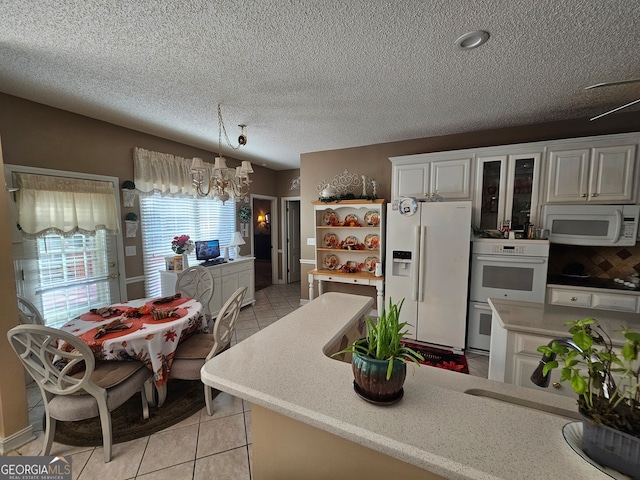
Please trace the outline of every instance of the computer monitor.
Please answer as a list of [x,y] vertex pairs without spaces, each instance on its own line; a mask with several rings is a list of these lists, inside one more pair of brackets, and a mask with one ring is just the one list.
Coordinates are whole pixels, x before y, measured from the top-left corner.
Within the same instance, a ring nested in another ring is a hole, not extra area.
[[219,240],[210,240],[206,241],[195,241],[196,256],[197,260],[203,261],[207,261],[216,258],[220,256],[220,249]]

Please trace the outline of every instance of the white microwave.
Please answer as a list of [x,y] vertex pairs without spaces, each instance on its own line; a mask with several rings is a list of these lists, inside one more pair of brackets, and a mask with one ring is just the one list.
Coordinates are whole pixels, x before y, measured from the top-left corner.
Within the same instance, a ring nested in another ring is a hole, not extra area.
[[542,209],[543,228],[548,230],[548,237],[550,242],[563,244],[595,246],[632,246],[636,244],[640,211],[640,205],[546,205]]

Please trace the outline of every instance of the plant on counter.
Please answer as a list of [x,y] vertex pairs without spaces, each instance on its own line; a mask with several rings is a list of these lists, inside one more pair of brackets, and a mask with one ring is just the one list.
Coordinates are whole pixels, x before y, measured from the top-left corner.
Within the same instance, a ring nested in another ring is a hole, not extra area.
[[[626,474],[640,471],[640,361],[640,334],[625,327],[622,331],[624,341],[619,355],[614,349],[611,338],[592,317],[567,323],[571,337],[563,342],[553,341],[549,346],[540,346],[537,350],[544,354],[542,373],[545,377],[554,368],[561,368],[560,382],[568,381],[578,397],[578,408],[583,417],[583,448],[588,455],[599,463],[615,468]],[[600,429],[620,432],[620,438],[611,439],[611,433],[600,433]],[[619,445],[624,445],[629,457],[618,456]],[[600,445],[600,440],[606,443]]]
[[422,355],[400,342],[407,332],[405,328],[409,323],[399,321],[401,309],[404,299],[395,305],[390,298],[388,309],[384,307],[376,322],[370,317],[366,318],[367,336],[357,340],[343,350],[332,355],[333,356],[343,353],[352,353],[352,365],[358,394],[367,400],[377,403],[390,404],[400,399],[402,387],[406,374],[406,362],[412,362],[420,366],[419,360],[425,360]]

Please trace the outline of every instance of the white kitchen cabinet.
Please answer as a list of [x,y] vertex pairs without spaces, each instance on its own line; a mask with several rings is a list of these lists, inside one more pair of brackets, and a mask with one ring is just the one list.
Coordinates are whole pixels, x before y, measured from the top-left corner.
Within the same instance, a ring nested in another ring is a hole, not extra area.
[[448,200],[471,200],[471,157],[457,158],[438,158],[437,154],[421,154],[415,155],[391,158],[393,166],[392,199],[397,199],[402,197],[429,198],[439,195]]
[[476,162],[477,166],[477,173],[474,203],[474,217],[473,224],[482,229],[489,230],[499,229],[503,220],[510,220],[512,230],[522,230],[527,220],[535,224],[538,198],[538,189],[541,152],[524,153],[495,155],[478,155]]
[[634,179],[636,175],[636,145],[621,145],[619,146],[600,146],[569,149],[557,149],[553,148],[549,150],[547,174],[546,203],[635,203],[635,190]]
[[[255,284],[254,261],[254,257],[239,257],[231,262],[207,267],[211,272],[214,278],[214,290],[212,298],[209,303],[209,311],[214,318],[220,310],[225,301],[241,286],[247,286],[247,291],[243,300],[243,306],[255,303]],[[175,294],[175,286],[179,272],[173,271],[160,271],[161,281],[161,295],[166,296]]]
[[640,312],[640,295],[634,292],[618,292],[599,289],[591,289],[579,287],[566,286],[557,286],[547,287],[547,302],[551,304],[578,307],[583,307],[604,310],[612,310],[626,312]]

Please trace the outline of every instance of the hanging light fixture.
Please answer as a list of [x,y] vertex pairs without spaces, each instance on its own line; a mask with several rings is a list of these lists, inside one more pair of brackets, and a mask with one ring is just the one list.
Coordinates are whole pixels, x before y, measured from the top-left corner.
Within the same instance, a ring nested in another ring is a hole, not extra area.
[[226,160],[222,155],[221,145],[223,133],[228,144],[234,151],[247,143],[247,137],[245,133],[246,125],[240,123],[241,133],[238,139],[238,146],[233,146],[230,141],[223,122],[220,103],[218,105],[218,123],[219,127],[218,150],[219,156],[215,158],[215,162],[212,170],[200,157],[193,157],[191,169],[192,181],[198,195],[204,197],[213,193],[213,197],[219,199],[224,203],[231,198],[247,199],[250,183],[249,174],[254,173],[251,163],[243,160],[240,166],[233,168],[227,167]]

